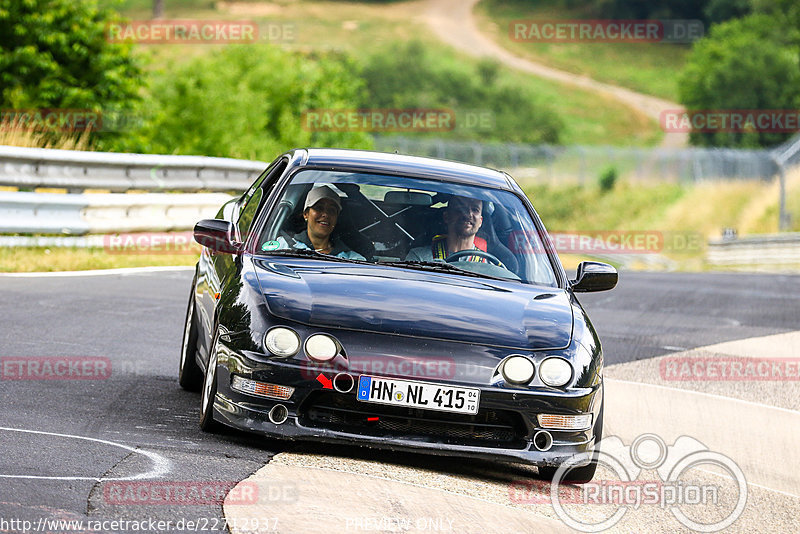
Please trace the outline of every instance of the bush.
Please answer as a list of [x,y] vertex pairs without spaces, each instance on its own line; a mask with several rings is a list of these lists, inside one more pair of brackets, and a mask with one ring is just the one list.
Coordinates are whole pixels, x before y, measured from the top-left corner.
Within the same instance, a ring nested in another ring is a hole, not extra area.
[[0,0],[0,107],[21,110],[48,108],[100,111],[104,109],[124,110],[130,108],[137,98],[141,83],[141,72],[130,52],[130,46],[108,42],[104,33],[106,24],[116,19],[112,12],[99,9],[93,0]]
[[[563,124],[557,113],[536,94],[502,80],[502,68],[495,62],[483,60],[474,67],[467,67],[432,54],[419,42],[414,41],[407,43],[395,43],[378,51],[367,59],[361,70],[366,86],[366,91],[362,100],[363,107],[392,108],[442,108],[455,110],[456,124],[454,131],[446,133],[449,139],[458,139],[528,143],[558,143]],[[429,135],[442,136],[442,132],[433,132]]]
[[[732,109],[746,110],[795,109],[800,102],[800,71],[797,47],[786,42],[786,32],[772,16],[757,14],[713,26],[709,36],[696,42],[680,79],[680,101],[690,110],[709,110]],[[760,147],[773,145],[786,139],[790,134],[762,132],[715,132],[709,133],[693,132],[689,136],[692,144],[705,146]]]
[[617,180],[618,176],[617,171],[615,167],[609,167],[601,173],[598,182],[599,187],[601,192],[605,193],[613,190]]
[[305,128],[302,119],[304,111],[322,108],[356,108],[363,88],[362,82],[352,74],[352,65],[344,58],[290,53],[271,46],[253,45],[228,46],[205,57],[201,57],[156,76],[151,92],[151,110],[145,120],[146,125],[111,147],[116,150],[156,153],[194,154],[268,160],[288,149],[301,146],[332,146],[356,148],[370,148],[371,140],[367,134],[360,132],[315,132]]

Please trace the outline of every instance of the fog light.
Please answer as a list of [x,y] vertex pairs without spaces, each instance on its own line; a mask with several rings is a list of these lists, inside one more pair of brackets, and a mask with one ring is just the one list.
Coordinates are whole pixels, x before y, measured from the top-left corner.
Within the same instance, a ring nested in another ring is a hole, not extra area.
[[511,356],[504,361],[501,371],[506,381],[516,384],[527,384],[533,377],[535,372],[533,363],[529,359],[522,356]]
[[305,347],[306,354],[312,359],[321,362],[329,361],[335,357],[338,351],[338,348],[335,341],[331,337],[324,334],[316,334],[311,336],[306,340]]
[[555,357],[551,357],[544,360],[539,367],[539,375],[542,381],[547,385],[553,387],[559,387],[568,383],[572,376],[572,367],[568,361],[562,358]]
[[232,389],[244,393],[274,399],[286,400],[290,398],[294,391],[293,387],[279,385],[255,381],[238,376],[234,376],[231,385]]
[[288,328],[282,327],[276,327],[271,329],[265,334],[264,343],[266,349],[275,356],[288,357],[294,356],[299,351],[300,345],[300,339],[297,333]]
[[592,418],[592,414],[570,415],[546,414],[538,414],[539,426],[543,428],[562,430],[584,430],[591,427]]

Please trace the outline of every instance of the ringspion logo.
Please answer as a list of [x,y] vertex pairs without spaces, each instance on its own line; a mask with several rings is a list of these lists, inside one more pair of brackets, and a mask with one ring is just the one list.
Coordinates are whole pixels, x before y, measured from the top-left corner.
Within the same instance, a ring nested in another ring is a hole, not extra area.
[[[743,471],[731,458],[709,449],[701,442],[689,436],[679,436],[671,446],[656,434],[641,434],[627,447],[618,436],[605,437],[595,450],[573,456],[558,468],[550,486],[550,501],[557,516],[569,527],[581,532],[602,532],[619,523],[630,509],[637,509],[642,506],[652,506],[668,510],[681,525],[697,532],[717,532],[729,527],[741,516],[747,503],[748,487]],[[562,481],[570,468],[586,464],[591,460],[597,462],[598,468],[613,478],[598,479],[582,485],[578,491],[563,491]],[[617,509],[605,517],[588,517],[580,512],[586,504],[612,505]],[[639,480],[641,473],[655,471],[659,479]],[[710,469],[720,475],[711,479],[695,476]],[[716,512],[711,516],[702,512],[712,507]],[[577,503],[581,506],[563,506]],[[519,493],[509,494],[518,498]]]

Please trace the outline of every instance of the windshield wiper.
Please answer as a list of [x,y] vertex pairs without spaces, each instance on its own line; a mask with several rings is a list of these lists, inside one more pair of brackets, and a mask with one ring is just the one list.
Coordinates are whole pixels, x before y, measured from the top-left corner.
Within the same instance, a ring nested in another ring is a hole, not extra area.
[[320,259],[343,262],[360,262],[360,260],[353,260],[331,255],[321,253],[311,249],[278,249],[280,250],[263,251],[262,254],[269,255],[276,255],[294,257],[312,257]]
[[399,267],[418,268],[422,270],[428,270],[438,272],[445,272],[456,273],[469,276],[499,280],[508,280],[504,278],[462,269],[452,264],[441,261],[420,261],[413,260],[409,261],[397,261],[379,262],[379,265],[383,265]]

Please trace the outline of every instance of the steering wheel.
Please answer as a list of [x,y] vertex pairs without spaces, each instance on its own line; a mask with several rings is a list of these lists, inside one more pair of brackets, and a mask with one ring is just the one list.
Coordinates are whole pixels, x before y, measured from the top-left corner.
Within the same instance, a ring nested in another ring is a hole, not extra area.
[[487,259],[491,263],[500,267],[503,267],[502,262],[498,258],[491,254],[487,252],[481,250],[475,249],[477,250],[464,250],[456,252],[452,254],[445,259],[445,262],[450,263],[463,257],[470,256],[479,256]]

